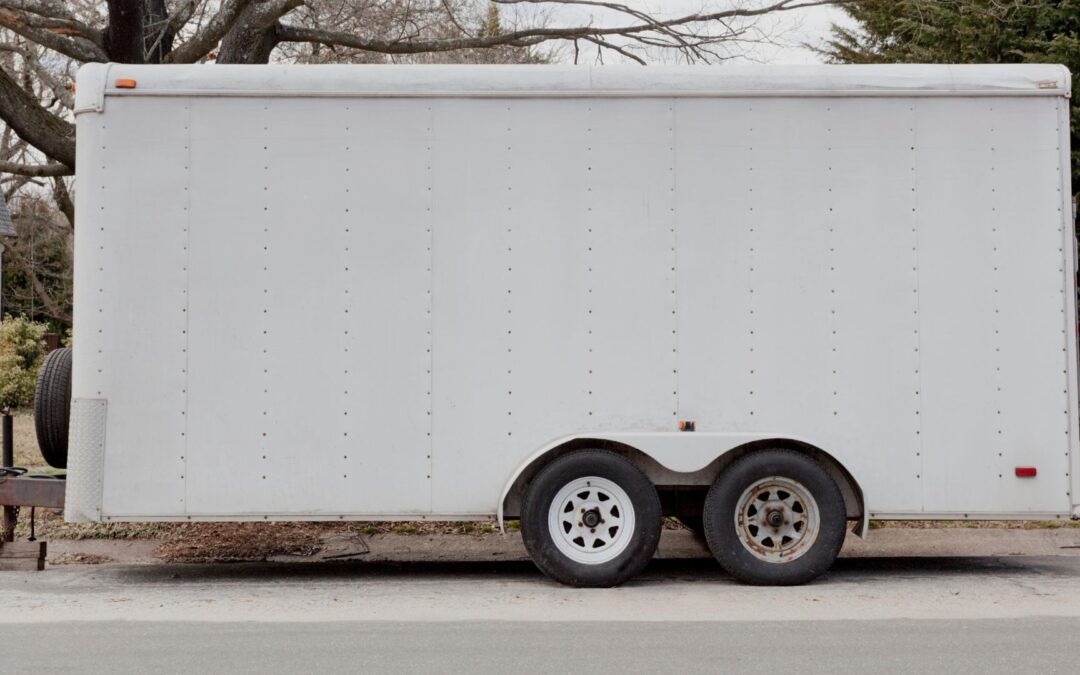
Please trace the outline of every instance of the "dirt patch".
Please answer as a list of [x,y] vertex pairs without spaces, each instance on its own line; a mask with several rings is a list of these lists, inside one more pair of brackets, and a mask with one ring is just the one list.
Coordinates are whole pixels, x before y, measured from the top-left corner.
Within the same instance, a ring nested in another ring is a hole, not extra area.
[[[455,522],[433,521],[394,521],[388,522],[354,523],[347,525],[350,530],[362,534],[414,534],[418,535],[449,534],[469,535],[490,534],[499,532],[498,524],[494,522]],[[517,531],[519,527],[519,521],[515,520],[506,521],[506,531]]]
[[101,564],[114,561],[113,559],[107,556],[97,554],[85,553],[64,553],[57,557],[48,559],[49,565],[60,565],[75,564],[90,565]]
[[[157,557],[168,562],[199,562],[262,561],[278,556],[310,556],[320,552],[324,536],[335,534],[377,535],[382,534],[409,535],[484,535],[498,532],[497,524],[489,522],[418,522],[325,523],[311,522],[187,523],[170,525],[164,533],[156,552]],[[517,531],[517,521],[507,522],[508,531]]]
[[[100,539],[113,540],[156,539],[165,536],[175,525],[164,523],[99,523],[73,524],[64,522],[62,511],[50,509],[35,509],[35,533],[37,538],[45,540],[65,540]],[[30,509],[24,507],[20,512],[16,530],[16,538],[27,538],[30,533]]]
[[319,551],[322,536],[331,526],[315,523],[277,522],[273,523],[192,523],[175,526],[166,536],[157,549],[156,556],[168,562],[234,562],[263,561],[274,556],[284,555],[303,556],[311,555]]
[[[233,547],[236,559],[248,555],[246,540],[263,541],[250,546],[251,550],[268,550],[270,541],[276,541],[278,547],[288,547],[286,539],[291,536],[305,537],[314,532],[322,533],[341,532],[369,535],[380,534],[425,535],[439,534],[478,535],[499,532],[495,522],[442,522],[424,521],[304,523],[300,522],[204,523],[102,523],[72,524],[64,522],[62,510],[36,509],[35,535],[42,540],[148,540],[164,539],[169,546],[169,550],[181,550],[187,541],[192,543],[192,550],[211,550],[210,543],[215,537],[221,541],[213,547],[215,559],[231,559],[228,549]],[[30,535],[30,509],[22,509],[16,530],[16,538],[25,539]],[[509,531],[518,531],[518,521],[508,521],[505,528]]]

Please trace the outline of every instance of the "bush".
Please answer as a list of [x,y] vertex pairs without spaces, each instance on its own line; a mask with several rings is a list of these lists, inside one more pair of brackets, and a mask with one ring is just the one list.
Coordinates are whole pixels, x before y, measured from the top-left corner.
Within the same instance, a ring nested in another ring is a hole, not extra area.
[[32,405],[34,396],[37,372],[42,363],[45,353],[44,335],[47,328],[46,324],[33,322],[24,317],[5,316],[0,324],[0,405],[16,407]]

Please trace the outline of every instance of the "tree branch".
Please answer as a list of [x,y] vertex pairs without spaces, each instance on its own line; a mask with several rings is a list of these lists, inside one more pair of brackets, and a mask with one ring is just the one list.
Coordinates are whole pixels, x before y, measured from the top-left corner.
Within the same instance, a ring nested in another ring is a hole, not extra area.
[[611,50],[623,55],[623,56],[636,62],[641,65],[646,65],[645,60],[638,56],[630,52],[625,49],[599,38],[593,37],[585,37],[584,39],[595,44],[599,47]]
[[0,162],[0,173],[7,173],[17,175],[33,177],[47,177],[68,176],[74,174],[74,170],[66,165],[58,163],[54,163],[42,165],[31,165],[21,164],[14,162]]
[[69,83],[61,83],[51,71],[41,63],[38,52],[24,45],[9,43],[0,43],[0,52],[4,51],[16,53],[22,57],[25,67],[30,69],[44,87],[48,89],[59,103],[70,110],[74,104],[73,95]]
[[33,265],[19,249],[19,247],[8,247],[12,257],[16,259],[20,268],[28,277],[35,292],[44,305],[46,310],[52,317],[65,323],[71,323],[71,315],[58,305],[56,301],[52,298]]
[[224,0],[218,11],[210,20],[203,29],[168,54],[163,61],[167,63],[194,63],[207,56],[221,41],[233,26],[240,14],[253,0]]
[[44,0],[37,2],[30,0],[3,0],[0,4],[0,8],[34,15],[39,18],[29,20],[33,25],[51,30],[61,34],[80,36],[101,47],[103,46],[103,31],[93,28],[68,11],[65,7],[66,3],[53,0]]
[[52,159],[72,168],[75,166],[75,127],[42,107],[36,99],[19,85],[4,69],[0,68],[0,116],[18,135]]
[[62,14],[50,15],[43,13],[50,10],[45,3],[37,3],[1,1],[0,6],[0,25],[30,40],[70,58],[83,62],[103,62],[109,60],[103,46],[103,33]]
[[580,26],[556,28],[530,28],[488,36],[417,40],[383,40],[364,37],[353,34],[285,24],[278,27],[278,38],[284,42],[306,42],[390,54],[412,54],[505,46],[525,47],[552,40],[587,40],[594,43],[608,36],[632,36],[647,33],[658,33],[672,39],[669,46],[692,52],[698,45],[722,41],[722,37],[711,38],[695,34],[686,28],[695,25],[734,19],[759,17],[778,12],[842,3],[847,0],[782,0],[757,8],[739,8],[714,12],[699,12],[665,20],[654,20],[638,11],[618,3],[583,0],[491,0],[498,4],[549,4],[580,5],[606,9],[636,18],[640,22],[614,27]]
[[244,9],[222,41],[218,56],[218,63],[229,63],[252,64],[267,63],[273,50],[280,43],[280,17],[304,4],[304,0],[256,0]]
[[70,228],[74,229],[75,219],[75,211],[74,204],[69,187],[62,177],[53,177],[53,197],[54,201],[67,220]]

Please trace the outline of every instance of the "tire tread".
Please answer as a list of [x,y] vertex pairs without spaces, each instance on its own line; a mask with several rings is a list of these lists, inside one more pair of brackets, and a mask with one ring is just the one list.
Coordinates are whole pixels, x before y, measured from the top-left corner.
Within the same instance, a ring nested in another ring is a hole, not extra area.
[[[662,525],[660,497],[650,479],[636,466],[617,453],[600,449],[586,449],[571,452],[554,459],[537,473],[526,490],[522,508],[522,536],[531,559],[547,576],[563,584],[579,587],[608,587],[620,584],[641,572],[651,560],[658,544]],[[594,566],[587,566],[567,560],[557,549],[548,532],[547,517],[551,495],[543,494],[536,487],[541,486],[554,474],[562,470],[571,462],[589,462],[590,460],[628,471],[632,481],[637,483],[641,490],[620,483],[632,500],[644,502],[635,505],[636,529],[635,538],[642,538],[612,561]]]
[[40,452],[47,463],[51,466],[62,469],[67,467],[68,437],[71,396],[72,354],[69,348],[60,348],[48,353],[38,373],[36,384],[34,403],[35,430]]
[[[821,463],[804,453],[784,448],[775,448],[754,451],[736,460],[722,472],[707,493],[705,504],[705,535],[708,546],[725,571],[741,583],[756,585],[800,585],[809,582],[826,571],[836,559],[842,546],[846,532],[846,514],[843,497],[839,488]],[[821,530],[813,547],[800,560],[779,565],[755,560],[748,565],[740,564],[742,545],[738,540],[732,525],[726,533],[710,521],[709,515],[722,508],[718,502],[730,497],[721,493],[726,489],[725,478],[736,474],[748,465],[782,460],[793,461],[820,473],[819,478],[823,477],[822,486],[830,494],[813,494],[822,511]],[[839,513],[826,513],[830,504],[840,509]],[[786,566],[801,563],[796,568]],[[735,551],[729,556],[728,547]]]

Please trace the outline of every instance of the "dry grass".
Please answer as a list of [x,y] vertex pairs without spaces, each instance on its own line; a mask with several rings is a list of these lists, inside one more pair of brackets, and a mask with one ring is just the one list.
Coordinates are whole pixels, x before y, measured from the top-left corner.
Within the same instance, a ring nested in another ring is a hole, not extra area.
[[33,416],[30,410],[16,411],[13,416],[14,444],[14,466],[38,469],[45,469],[49,468],[42,457],[38,448]]
[[54,558],[49,558],[49,565],[58,565],[75,564],[90,565],[101,564],[113,561],[113,559],[103,555],[84,553],[74,553],[68,552]]
[[224,562],[261,561],[277,555],[311,555],[319,550],[322,535],[335,526],[320,523],[278,522],[274,523],[188,523],[177,525],[170,529],[157,549],[156,556],[168,562]]
[[[46,540],[66,539],[71,540],[96,539],[114,540],[155,539],[163,537],[174,525],[163,523],[98,523],[72,524],[64,522],[62,511],[50,509],[37,509],[35,533],[38,538]],[[30,509],[25,508],[21,510],[16,529],[16,536],[20,538],[30,536]]]
[[[440,534],[471,535],[491,534],[498,531],[497,523],[489,522],[372,522],[368,523],[278,522],[146,523],[106,523],[72,524],[64,523],[62,512],[49,509],[37,509],[35,534],[41,540],[86,539],[125,540],[161,540],[156,555],[167,562],[212,562],[261,561],[279,555],[311,555],[319,550],[322,536],[329,533],[425,535]],[[17,538],[24,539],[30,535],[29,509],[23,509],[16,530]],[[508,531],[518,530],[518,521],[508,521]]]
[[[280,555],[306,556],[319,552],[323,535],[334,533],[426,535],[440,534],[473,535],[491,534],[499,531],[495,523],[419,521],[413,522],[330,523],[306,522],[188,523],[172,525],[166,532],[156,552],[158,557],[168,562],[236,562],[261,561]],[[507,528],[516,530],[517,521],[510,521]]]
[[[204,543],[212,533],[226,540],[234,540],[239,536],[259,537],[262,529],[272,532],[288,532],[289,528],[280,526],[296,526],[302,531],[336,532],[343,531],[368,535],[389,533],[407,535],[449,534],[464,535],[481,535],[499,532],[495,522],[447,522],[425,521],[303,523],[297,522],[157,523],[104,523],[70,524],[64,522],[62,512],[50,509],[38,509],[36,513],[36,535],[43,539],[106,539],[119,540],[142,539],[165,539],[176,543],[189,536]],[[16,532],[18,537],[29,536],[29,508],[21,512]],[[518,520],[506,522],[507,531],[518,531]]]
[[[354,523],[349,526],[349,530],[362,534],[409,534],[420,535],[439,534],[478,535],[491,534],[499,532],[498,524],[490,521],[482,522],[406,521],[380,522]],[[506,531],[519,531],[519,521],[515,520],[506,521]]]

